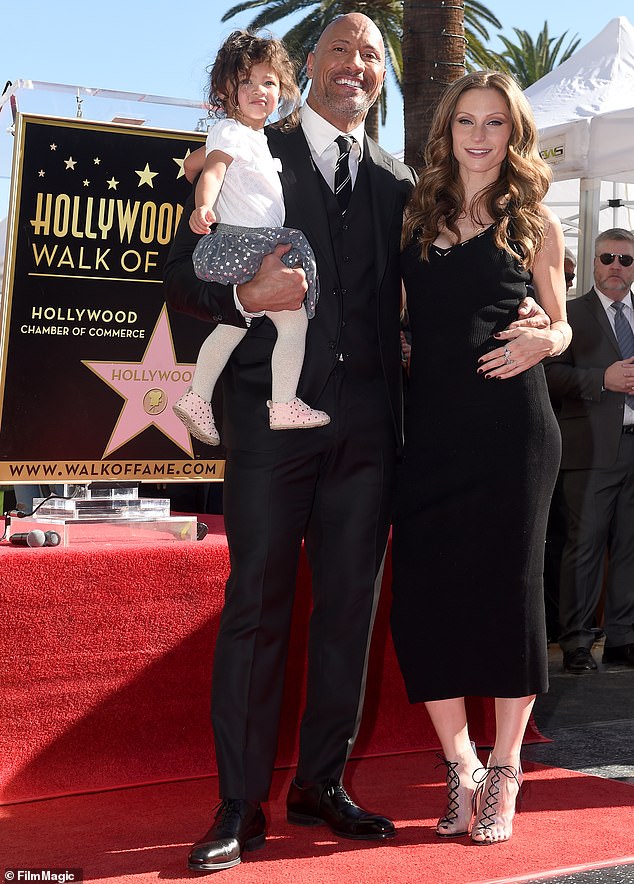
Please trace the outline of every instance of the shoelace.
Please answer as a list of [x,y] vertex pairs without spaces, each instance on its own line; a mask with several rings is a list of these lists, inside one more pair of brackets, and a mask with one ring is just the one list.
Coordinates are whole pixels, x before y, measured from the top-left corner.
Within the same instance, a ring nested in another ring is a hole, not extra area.
[[479,796],[483,794],[488,780],[489,782],[484,805],[477,826],[478,830],[490,829],[495,823],[495,813],[500,792],[499,784],[503,776],[516,782],[519,790],[521,786],[519,775],[520,771],[509,765],[499,766],[495,765],[476,770],[473,774],[473,778],[477,785],[474,797],[474,809],[476,808]]
[[336,796],[350,805],[354,807],[357,806],[353,800],[350,797],[341,783],[334,782],[330,784],[327,788],[330,792],[332,796]]
[[215,824],[220,826],[228,822],[233,815],[240,820],[243,818],[239,808],[239,801],[234,799],[226,799],[219,802],[214,809],[215,813]]
[[441,761],[434,767],[440,767],[445,766],[447,769],[447,778],[448,798],[446,811],[444,815],[439,821],[439,825],[445,822],[451,824],[455,822],[458,816],[458,812],[460,805],[458,799],[458,789],[460,785],[460,780],[456,770],[458,763],[449,761],[440,753],[436,753],[436,757]]

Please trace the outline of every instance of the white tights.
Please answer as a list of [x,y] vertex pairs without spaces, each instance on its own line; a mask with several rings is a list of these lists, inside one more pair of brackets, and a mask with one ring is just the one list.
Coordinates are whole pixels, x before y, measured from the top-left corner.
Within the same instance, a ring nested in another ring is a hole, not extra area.
[[[294,311],[266,312],[277,329],[277,340],[274,346],[271,363],[272,379],[271,398],[273,402],[288,402],[295,397],[304,359],[306,334],[308,323],[308,319],[305,308]],[[224,324],[219,324],[207,338],[200,349],[192,385],[193,391],[207,401],[211,401],[214,388],[220,375],[233,351],[247,333],[247,329]]]

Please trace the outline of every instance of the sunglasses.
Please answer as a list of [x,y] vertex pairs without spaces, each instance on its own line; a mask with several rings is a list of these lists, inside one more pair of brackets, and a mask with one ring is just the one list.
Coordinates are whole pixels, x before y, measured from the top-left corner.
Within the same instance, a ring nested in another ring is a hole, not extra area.
[[618,258],[621,266],[628,267],[634,262],[634,257],[630,255],[605,253],[602,253],[594,257],[599,259],[603,265],[609,266],[613,263],[615,258]]

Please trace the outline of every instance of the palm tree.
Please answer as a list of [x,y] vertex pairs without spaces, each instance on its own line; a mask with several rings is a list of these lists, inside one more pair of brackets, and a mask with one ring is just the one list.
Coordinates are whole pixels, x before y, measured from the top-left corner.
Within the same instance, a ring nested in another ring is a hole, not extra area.
[[[313,9],[283,36],[283,40],[300,65],[304,65],[308,52],[313,49],[324,27],[338,15],[353,12],[364,13],[374,20],[383,35],[386,46],[388,68],[393,72],[396,83],[402,92],[403,66],[402,44],[404,17],[404,0],[243,0],[224,14],[221,20],[225,22],[236,15],[250,9],[265,7],[249,24],[249,28],[255,30],[269,27],[276,22],[303,9]],[[466,54],[476,63],[485,51],[481,40],[489,40],[486,24],[501,29],[501,23],[488,9],[476,0],[470,0],[465,3],[465,35],[467,42]],[[384,87],[378,103],[371,111],[366,122],[367,133],[378,141],[379,113],[381,117],[381,124],[385,123],[387,104],[387,93]],[[301,67],[299,81],[300,88],[304,88],[307,82],[305,67]],[[417,44],[413,57],[420,55],[421,47]],[[426,12],[422,9],[417,12],[425,22]],[[420,31],[427,31],[422,25]]]
[[[432,4],[427,2],[425,10],[414,0],[404,0],[404,32],[403,36],[405,80],[403,84],[405,125],[405,160],[412,165],[418,166],[422,159],[420,153],[425,143],[434,108],[445,84],[461,76],[458,14],[451,18],[448,11],[456,7],[446,7],[441,0],[437,2],[438,9],[431,10]],[[501,54],[488,49],[468,28],[469,8],[465,2],[465,26],[466,48],[463,62],[467,70],[486,68],[502,70],[512,75],[524,89],[569,58],[579,45],[580,40],[573,37],[564,51],[563,46],[567,31],[560,38],[549,37],[547,21],[535,43],[528,32],[514,28],[520,42],[516,45],[503,35],[497,35],[506,48]],[[427,41],[418,40],[414,37],[417,31],[442,33],[445,42],[436,41],[435,50],[430,35]],[[478,5],[478,15],[485,17],[489,11]],[[433,28],[430,24],[432,11],[439,18]],[[421,16],[422,23],[411,25],[411,18]],[[430,66],[438,66],[438,75],[430,74]],[[488,41],[488,33],[484,29],[478,32]],[[486,18],[487,22],[499,27],[499,22]],[[404,48],[411,38],[412,50]],[[455,41],[450,40],[451,35],[455,35]]]
[[464,7],[464,33],[466,41],[465,52],[465,66],[468,71],[490,66],[490,54],[483,41],[488,41],[490,37],[487,25],[500,30],[503,26],[496,16],[486,7],[475,0],[465,0]]
[[564,32],[559,38],[549,37],[547,21],[535,43],[527,31],[514,28],[519,42],[515,43],[500,34],[499,38],[506,48],[501,54],[491,53],[493,66],[505,71],[515,77],[523,90],[565,61],[573,54],[580,42],[579,38],[572,38],[566,49],[562,51],[563,42],[568,32]]
[[402,84],[405,121],[405,162],[415,167],[420,167],[423,161],[422,154],[435,107],[446,85],[465,73],[465,36],[463,8],[456,3],[447,5],[443,0],[425,3],[424,9],[417,0],[404,0],[403,23],[403,49],[405,74]]

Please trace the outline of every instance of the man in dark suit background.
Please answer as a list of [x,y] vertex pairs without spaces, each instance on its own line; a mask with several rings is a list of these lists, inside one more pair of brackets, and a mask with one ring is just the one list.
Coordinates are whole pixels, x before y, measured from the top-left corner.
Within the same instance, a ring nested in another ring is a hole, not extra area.
[[609,552],[603,629],[606,635],[603,663],[634,666],[634,395],[634,335],[631,285],[634,280],[634,235],[629,231],[615,227],[598,235],[595,245],[594,272],[595,285],[587,294],[567,302],[568,320],[574,332],[570,347],[560,356],[546,361],[546,375],[561,429],[563,446],[560,478],[565,536],[560,575],[559,616],[564,669],[577,675],[598,669],[591,652],[594,637],[593,620],[603,585],[605,552]]
[[[181,222],[164,272],[168,304],[208,320],[251,326],[222,375],[223,411],[220,423],[227,454],[224,488],[224,513],[232,565],[214,658],[212,712],[222,802],[211,829],[192,847],[189,868],[212,871],[237,865],[243,851],[264,843],[265,822],[260,803],[267,799],[275,757],[289,631],[300,548],[304,538],[312,573],[313,609],[310,625],[306,707],[301,726],[299,763],[287,800],[289,821],[302,825],[327,824],[336,835],[358,839],[384,839],[395,834],[392,821],[355,806],[340,783],[361,715],[369,643],[387,543],[394,472],[401,435],[399,308],[401,291],[399,257],[403,209],[414,180],[413,172],[366,137],[363,126],[367,112],[380,93],[385,75],[385,52],[380,32],[368,17],[356,13],[339,17],[326,28],[307,64],[311,85],[300,128],[290,131],[267,129],[270,151],[281,160],[287,226],[302,228],[316,253],[321,294],[315,318],[310,321],[298,395],[331,416],[330,425],[317,429],[270,432],[267,411],[275,330],[270,320],[256,316],[263,310],[300,309],[306,289],[303,271],[286,268],[278,258],[285,246],[265,258],[256,277],[236,290],[199,282],[193,274],[191,256],[197,237]],[[339,148],[333,139],[342,134],[354,136],[350,160],[353,190],[344,214],[332,191]],[[187,219],[193,206],[190,202],[182,216]]]

